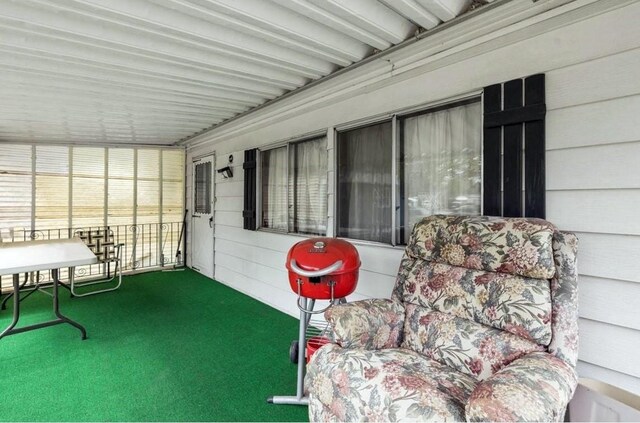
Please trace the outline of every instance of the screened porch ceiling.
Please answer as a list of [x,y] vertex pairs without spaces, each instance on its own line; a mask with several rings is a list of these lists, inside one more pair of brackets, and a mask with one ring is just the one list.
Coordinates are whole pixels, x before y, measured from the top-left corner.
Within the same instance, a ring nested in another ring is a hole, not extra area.
[[0,142],[109,143],[171,145],[231,118],[413,37],[420,31],[431,29],[462,14],[472,6],[472,0],[53,0],[0,0]]

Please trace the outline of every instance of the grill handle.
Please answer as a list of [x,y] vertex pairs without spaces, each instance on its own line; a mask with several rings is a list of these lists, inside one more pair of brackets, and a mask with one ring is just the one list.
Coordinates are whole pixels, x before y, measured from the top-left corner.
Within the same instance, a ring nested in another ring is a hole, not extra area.
[[290,266],[293,271],[297,274],[306,277],[318,277],[327,275],[332,273],[341,268],[343,264],[342,259],[325,268],[314,271],[310,271],[302,269],[296,263],[295,259],[290,260]]

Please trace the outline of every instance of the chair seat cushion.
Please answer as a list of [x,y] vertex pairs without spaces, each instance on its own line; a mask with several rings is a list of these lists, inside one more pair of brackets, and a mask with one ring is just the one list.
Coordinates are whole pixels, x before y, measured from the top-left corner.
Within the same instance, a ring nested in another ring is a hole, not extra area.
[[400,348],[380,350],[344,349],[335,344],[328,344],[315,353],[309,366],[305,383],[313,406],[309,409],[321,411],[325,420],[327,411],[338,421],[465,421],[464,407],[477,383],[472,377],[429,359],[414,351]]
[[430,310],[426,308],[410,304],[406,308],[406,318],[404,336],[402,347],[419,352],[430,358],[471,376],[479,380],[484,380],[513,361],[529,353],[537,351],[545,351],[544,347],[526,339],[473,321],[448,314]]

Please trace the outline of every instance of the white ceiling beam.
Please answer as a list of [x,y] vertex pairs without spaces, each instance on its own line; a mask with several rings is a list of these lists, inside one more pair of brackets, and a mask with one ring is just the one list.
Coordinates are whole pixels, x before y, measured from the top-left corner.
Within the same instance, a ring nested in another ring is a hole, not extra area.
[[89,138],[96,136],[94,134],[99,133],[103,139],[116,140],[121,139],[130,141],[135,138],[164,139],[173,139],[184,136],[184,133],[178,132],[139,133],[133,130],[123,131],[110,130],[107,128],[93,128],[89,130],[76,130],[72,128],[55,131],[49,128],[41,128],[34,126],[33,128],[29,128],[22,132],[11,132],[5,133],[0,130],[0,137],[14,137],[18,135],[31,133],[36,134],[42,134],[42,139],[50,139],[54,138],[58,139],[65,138],[70,140],[73,139],[80,140],[78,139]]
[[277,66],[243,60],[220,53],[215,55],[211,49],[193,47],[189,48],[183,43],[174,40],[146,34],[134,28],[96,22],[81,16],[61,13],[61,9],[54,4],[44,3],[38,3],[37,7],[29,6],[26,0],[22,2],[6,4],[0,9],[0,17],[6,21],[22,22],[46,32],[56,34],[64,34],[75,39],[90,39],[92,43],[104,46],[115,46],[129,50],[162,57],[172,57],[181,60],[209,66],[233,73],[252,75],[258,75],[267,79],[296,83],[300,86],[306,83],[310,77],[302,76],[300,72],[289,71]]
[[28,54],[21,53],[0,47],[0,53],[3,57],[2,65],[6,69],[22,70],[36,72],[40,75],[60,76],[66,79],[73,78],[81,81],[98,83],[117,84],[121,86],[154,90],[164,92],[169,92],[173,91],[181,93],[207,97],[214,96],[221,98],[237,99],[242,101],[263,102],[271,96],[249,90],[223,86],[216,86],[188,83],[167,79],[148,77],[141,75],[101,68],[99,66],[86,63],[70,63],[63,60],[45,57],[32,56]]
[[383,38],[352,24],[351,22],[336,15],[322,8],[317,6],[306,0],[271,0],[282,6],[308,17],[329,27],[337,30],[351,37],[380,50],[383,50],[391,46],[391,43]]
[[181,61],[175,58],[155,57],[115,48],[95,45],[83,39],[72,40],[68,37],[48,34],[43,34],[26,27],[22,27],[20,23],[4,24],[0,23],[0,39],[5,46],[30,52],[34,54],[43,54],[65,58],[69,60],[88,61],[102,66],[120,68],[151,75],[163,75],[172,77],[250,89],[257,91],[274,92],[293,89],[298,86],[293,83],[279,82],[250,75],[231,74],[214,69],[209,66],[203,66]]
[[[252,94],[267,98],[281,95],[289,90],[252,81],[239,81],[225,76],[221,77],[214,75],[213,79],[201,74],[201,78],[187,78],[176,69],[176,74],[158,72],[163,68],[162,64],[154,71],[133,67],[115,65],[111,63],[98,62],[77,56],[62,54],[54,54],[49,51],[27,48],[5,42],[0,47],[0,53],[5,57],[14,56],[27,57],[35,63],[53,61],[70,67],[84,68],[87,72],[92,69],[94,78],[97,71],[104,72],[125,76],[142,77],[148,80],[159,81],[167,83],[185,84],[187,86],[209,88],[217,88],[242,93]],[[4,30],[0,28],[0,39],[6,40]]]
[[174,122],[182,122],[204,124],[209,123],[213,120],[223,120],[232,117],[235,113],[212,112],[208,113],[188,113],[176,110],[164,111],[143,110],[143,109],[134,110],[130,107],[125,111],[121,104],[118,112],[108,111],[108,105],[102,104],[100,109],[94,108],[91,104],[75,103],[73,107],[66,106],[56,106],[50,103],[46,104],[36,104],[32,101],[3,102],[0,108],[3,120],[13,117],[17,118],[50,117],[60,120],[71,119],[114,121],[128,121],[135,122],[158,121],[169,123]]
[[471,0],[417,0],[423,7],[445,22],[451,20],[457,16],[463,11],[466,10],[471,3]]
[[181,132],[169,133],[165,132],[147,133],[142,131],[139,133],[133,130],[124,132],[113,131],[109,134],[101,129],[94,131],[87,131],[87,132],[63,129],[63,130],[49,132],[47,128],[43,131],[36,127],[30,129],[29,127],[22,131],[8,131],[0,130],[0,139],[3,137],[26,136],[31,132],[33,138],[46,139],[68,139],[73,138],[77,140],[83,138],[89,139],[96,138],[100,139],[106,136],[113,140],[130,140],[136,137],[141,138],[174,139],[183,135]]
[[102,81],[98,82],[67,78],[57,75],[47,74],[19,69],[14,69],[0,65],[0,71],[5,75],[4,79],[13,83],[28,91],[35,89],[66,91],[74,92],[81,96],[89,95],[107,99],[112,98],[133,98],[166,101],[191,105],[198,105],[207,107],[233,105],[245,108],[261,104],[261,99],[246,97],[242,99],[238,98],[230,98],[223,96],[205,96],[176,92],[157,90],[132,86],[128,87]]
[[14,134],[7,136],[0,134],[0,142],[37,143],[41,143],[49,145],[54,144],[63,144],[61,145],[74,144],[84,145],[91,144],[97,144],[101,145],[108,144],[120,144],[129,146],[138,144],[151,145],[164,145],[169,146],[173,145],[175,139],[168,137],[157,137],[137,136],[133,135],[128,137],[107,137],[106,135],[80,136],[55,135],[37,134]]
[[228,119],[228,112],[217,109],[208,109],[204,108],[171,104],[145,103],[145,104],[117,101],[94,100],[66,95],[62,93],[48,93],[44,96],[31,94],[25,94],[0,88],[0,97],[7,99],[3,104],[17,111],[22,110],[28,113],[36,113],[42,110],[49,110],[53,107],[59,107],[60,110],[75,113],[78,107],[83,109],[78,113],[107,117],[111,115],[111,110],[117,109],[125,113],[130,113],[135,117],[140,110],[148,113],[156,113],[160,116],[166,116],[170,117],[180,114],[206,118],[210,121],[217,121]]
[[0,136],[13,135],[30,132],[42,134],[44,138],[51,135],[66,136],[70,135],[91,137],[94,133],[108,134],[114,137],[132,137],[130,135],[167,138],[170,137],[179,137],[193,133],[193,129],[182,131],[166,131],[140,130],[135,128],[115,129],[111,129],[106,127],[78,128],[74,128],[69,126],[59,127],[42,126],[34,124],[7,130],[0,129]]
[[9,114],[3,114],[3,124],[2,128],[15,128],[27,124],[50,125],[53,129],[57,126],[65,126],[83,128],[94,128],[97,126],[101,126],[113,128],[132,128],[141,126],[144,128],[153,128],[154,131],[161,130],[170,132],[174,130],[181,131],[191,131],[200,129],[209,125],[209,122],[190,122],[151,120],[120,120],[93,118],[95,119],[81,119],[77,117],[70,117],[61,119],[57,116],[49,117],[51,115],[46,115],[34,117],[17,116]]
[[121,25],[129,24],[137,29],[154,35],[178,40],[182,43],[214,50],[219,54],[234,56],[240,59],[261,63],[271,66],[283,66],[286,70],[301,73],[310,78],[314,78],[330,73],[335,69],[335,65],[312,56],[287,49],[283,49],[277,45],[256,37],[228,28],[212,25],[204,20],[176,12],[166,8],[146,1],[134,0],[112,0],[105,2],[90,0],[56,0],[55,4],[59,7],[62,2],[66,3],[72,11],[78,13],[82,10],[87,12],[86,16]]
[[399,43],[403,41],[413,34],[417,28],[409,21],[384,5],[376,0],[304,0],[309,2],[330,12],[335,15],[344,19],[357,27],[361,28],[387,41],[389,45]]
[[261,28],[266,31],[275,33],[293,40],[324,50],[344,55],[354,62],[367,56],[371,50],[369,46],[304,16],[266,0],[244,0],[240,1],[232,0],[191,0],[193,3],[241,20]]
[[199,5],[187,0],[162,0],[156,3],[158,3],[177,12],[207,20],[210,25],[233,28],[234,30],[263,39],[284,48],[303,53],[335,64],[339,66],[347,66],[356,60],[357,54],[350,55],[334,49],[322,48],[307,42],[301,42],[288,37],[266,29],[252,23]]
[[438,24],[442,22],[439,18],[427,10],[415,0],[379,0],[388,7],[396,11],[409,19],[418,25],[426,29],[430,29],[435,28]]
[[63,115],[43,112],[37,115],[30,115],[23,113],[15,113],[9,112],[2,110],[3,126],[5,121],[8,126],[23,122],[34,122],[56,124],[96,125],[96,124],[128,126],[136,124],[143,124],[148,125],[153,124],[153,128],[165,128],[169,129],[173,128],[180,129],[207,126],[209,125],[210,120],[205,121],[177,119],[173,120],[164,120],[157,117],[141,118],[134,118],[125,117],[119,118],[95,116],[91,117],[71,114]]
[[117,115],[117,112],[128,113],[135,117],[141,113],[151,114],[159,116],[192,116],[199,118],[211,120],[228,119],[230,113],[232,116],[238,113],[219,109],[183,106],[152,103],[138,103],[115,101],[94,101],[90,99],[76,97],[55,93],[47,93],[44,97],[32,94],[25,94],[0,88],[0,92],[4,97],[3,106],[10,107],[17,111],[24,111],[28,113],[36,113],[42,110],[46,111],[57,107],[60,111],[71,113],[80,113],[90,115],[105,116]]

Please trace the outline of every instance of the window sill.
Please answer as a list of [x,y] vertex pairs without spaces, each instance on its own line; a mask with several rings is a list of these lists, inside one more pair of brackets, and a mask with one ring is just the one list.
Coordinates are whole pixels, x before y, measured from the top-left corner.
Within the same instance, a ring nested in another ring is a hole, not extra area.
[[[379,242],[347,238],[334,236],[328,238],[333,238],[342,239],[356,246],[374,247],[387,249],[394,250],[398,250],[403,251],[406,247],[406,245],[393,245]],[[256,231],[265,233],[283,235],[301,238],[306,239],[320,237],[328,237],[325,235],[312,235],[297,233],[292,233],[273,229],[265,228],[258,228]]]

